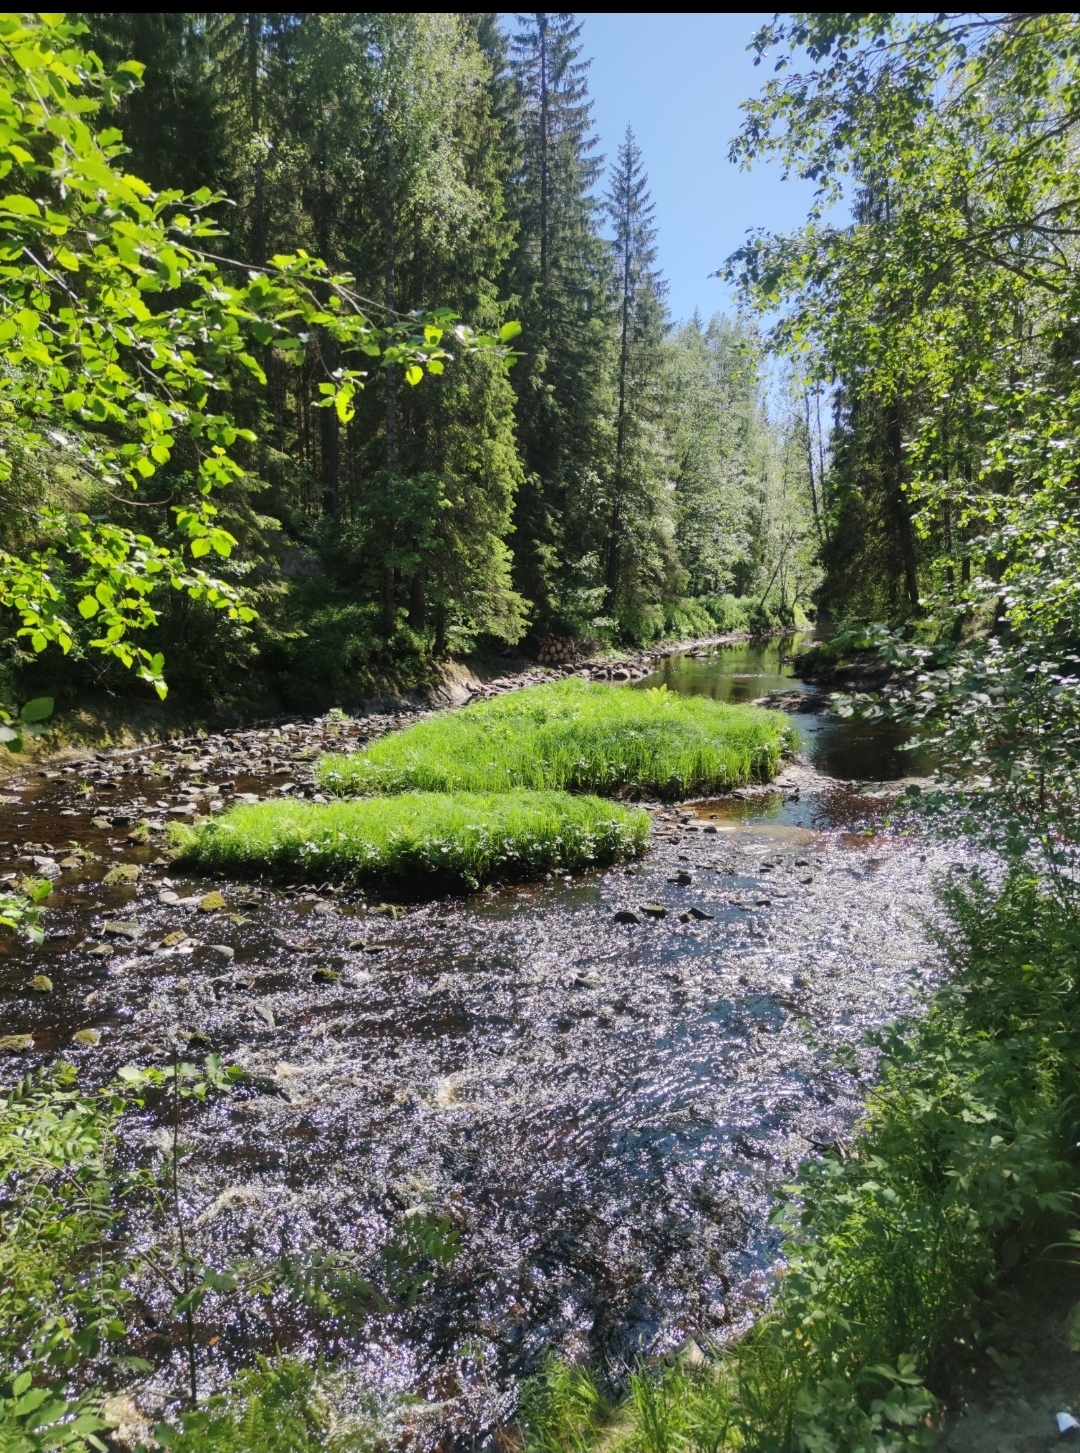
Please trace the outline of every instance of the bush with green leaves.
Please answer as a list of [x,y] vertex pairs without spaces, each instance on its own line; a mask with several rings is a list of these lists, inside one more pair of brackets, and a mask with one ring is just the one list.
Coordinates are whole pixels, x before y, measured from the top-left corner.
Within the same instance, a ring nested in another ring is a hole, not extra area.
[[[351,280],[299,249],[247,268],[223,262],[212,212],[222,198],[211,191],[156,190],[124,169],[121,132],[93,127],[100,108],[114,106],[142,79],[141,63],[127,59],[110,71],[79,40],[86,27],[60,13],[0,16],[0,171],[7,189],[0,196],[0,244],[5,280],[0,305],[0,480],[9,481],[22,462],[46,456],[70,478],[109,492],[132,490],[166,469],[178,449],[187,453],[186,487],[169,504],[172,537],[166,541],[60,502],[64,492],[37,512],[39,548],[21,553],[0,549],[0,604],[18,615],[17,637],[38,654],[54,644],[67,654],[76,640],[75,616],[95,624],[89,647],[134,669],[164,697],[163,656],[141,644],[140,634],[159,620],[153,596],[163,585],[242,622],[254,617],[234,585],[208,572],[200,561],[229,558],[237,539],[222,526],[210,497],[245,473],[235,451],[256,439],[225,407],[234,380],[266,381],[265,360],[302,365],[312,333],[334,341],[342,366],[321,365],[320,403],[347,424],[373,358],[400,371],[410,385],[443,370],[451,340],[457,352],[501,350],[495,338],[477,338],[448,311],[371,324]],[[503,325],[503,342],[520,330],[515,323]]]

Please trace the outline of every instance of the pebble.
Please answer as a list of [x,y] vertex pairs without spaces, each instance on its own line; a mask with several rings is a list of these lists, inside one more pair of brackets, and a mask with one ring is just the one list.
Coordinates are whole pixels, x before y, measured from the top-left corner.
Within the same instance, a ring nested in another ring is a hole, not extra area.
[[209,954],[226,962],[232,961],[235,956],[235,949],[230,946],[222,944],[209,944],[206,950]]

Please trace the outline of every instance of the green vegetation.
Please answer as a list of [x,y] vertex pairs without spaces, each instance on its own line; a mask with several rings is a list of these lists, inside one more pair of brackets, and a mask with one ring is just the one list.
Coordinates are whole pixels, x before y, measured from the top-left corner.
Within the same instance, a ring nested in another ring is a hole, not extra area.
[[821,605],[844,630],[836,650],[862,642],[900,673],[881,701],[854,698],[843,709],[892,716],[915,726],[941,765],[932,802],[948,826],[1020,852],[1030,842],[1055,869],[1075,853],[1080,792],[1080,519],[1072,445],[1080,420],[1077,355],[1080,279],[1068,238],[1080,227],[1080,193],[1070,140],[1080,106],[1076,15],[920,16],[883,13],[780,16],[760,32],[754,45],[777,66],[774,77],[752,103],[733,152],[745,160],[772,154],[816,185],[823,205],[846,196],[852,221],[843,228],[819,226],[817,212],[795,235],[756,238],[731,261],[749,302],[770,312],[782,303],[772,342],[791,351],[811,390],[835,388],[836,426],[822,484]]
[[529,688],[433,718],[380,740],[355,756],[323,758],[317,769],[320,783],[337,793],[424,791],[497,791],[520,787],[678,798],[718,791],[772,776],[789,741],[789,728],[782,714],[654,689],[646,690],[602,686],[572,678],[552,685]]
[[[303,1453],[312,1448],[370,1449],[370,1431],[355,1406],[333,1405],[334,1369],[252,1352],[252,1365],[239,1371],[225,1392],[199,1399],[199,1378],[207,1341],[205,1318],[215,1319],[239,1288],[279,1305],[283,1296],[306,1304],[341,1328],[368,1327],[370,1317],[416,1301],[437,1269],[454,1262],[460,1243],[450,1222],[432,1215],[409,1215],[366,1264],[353,1252],[315,1250],[229,1262],[213,1235],[200,1235],[193,1203],[210,1204],[204,1186],[188,1172],[187,1126],[209,1096],[226,1092],[243,1076],[211,1055],[202,1066],[178,1061],[164,1069],[126,1067],[100,1089],[80,1087],[70,1065],[38,1072],[0,1095],[0,1447],[13,1453],[43,1453],[51,1448],[102,1452],[132,1385],[182,1354],[187,1364],[189,1402],[171,1411],[137,1446],[180,1448],[187,1453]],[[170,1132],[123,1165],[118,1151],[122,1118],[134,1112],[147,1113],[153,1100]],[[146,1277],[168,1293],[166,1316],[143,1319]],[[127,1230],[135,1207],[150,1238],[132,1247]]]
[[476,887],[492,879],[534,877],[556,868],[574,869],[634,856],[643,849],[649,826],[647,814],[586,796],[576,797],[557,792],[507,791],[493,794],[404,792],[399,796],[329,804],[285,802],[232,807],[223,817],[171,830],[178,862],[207,871],[238,876],[267,875],[297,879],[392,885],[399,893],[417,887]]
[[[123,57],[111,72],[78,39],[85,29],[60,15],[10,16],[0,18],[0,152],[7,191],[0,199],[5,275],[0,317],[2,454],[0,476],[6,502],[0,520],[0,604],[18,619],[11,645],[112,659],[165,694],[162,653],[143,646],[140,633],[158,623],[163,585],[241,630],[255,618],[233,583],[208,573],[200,562],[229,559],[237,538],[224,526],[210,497],[244,476],[239,454],[257,436],[221,405],[234,388],[264,386],[269,349],[283,367],[305,364],[307,340],[315,333],[342,356],[332,369],[323,361],[312,384],[327,415],[346,423],[373,358],[414,384],[452,359],[443,342],[457,315],[419,316],[375,326],[363,314],[350,275],[336,274],[301,248],[260,259],[258,267],[223,266],[212,213],[222,199],[206,187],[155,190],[120,164],[125,151],[118,130],[91,126],[101,108],[118,108],[143,72],[138,62]],[[156,537],[128,502],[139,485],[160,475]],[[496,343],[459,328],[453,336],[456,352],[492,352]]]
[[1008,1357],[1007,1290],[1009,1277],[1060,1242],[1080,1243],[1075,1198],[1080,1179],[1076,1145],[1080,1083],[1080,931],[1032,878],[1016,875],[997,893],[978,880],[949,888],[951,980],[933,996],[925,1019],[883,1037],[882,1077],[851,1145],[806,1166],[780,1217],[790,1233],[773,1305],[746,1336],[695,1367],[681,1363],[637,1370],[624,1403],[609,1404],[588,1371],[552,1363],[528,1390],[523,1406],[526,1447],[539,1453],[568,1453],[592,1446],[656,1453],[682,1446],[698,1450],[901,1450],[930,1444],[937,1399],[977,1357]]
[[[609,644],[683,634],[695,602],[735,593],[764,621],[791,622],[817,580],[803,412],[765,392],[762,342],[752,327],[718,318],[669,327],[643,158],[628,134],[603,185],[576,20],[570,15],[524,15],[512,40],[491,13],[114,13],[9,17],[0,33],[0,222],[10,269],[0,303],[4,452],[0,522],[0,604],[13,621],[0,658],[0,700],[52,694],[62,710],[92,691],[138,692],[129,672],[188,698],[255,711],[350,704],[377,689],[428,685],[445,654],[557,632]],[[503,344],[520,335],[521,354],[508,372]]]

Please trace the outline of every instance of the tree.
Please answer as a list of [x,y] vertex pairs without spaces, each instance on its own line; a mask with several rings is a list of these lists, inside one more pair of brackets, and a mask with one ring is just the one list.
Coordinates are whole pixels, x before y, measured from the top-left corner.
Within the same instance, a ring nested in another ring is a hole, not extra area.
[[606,249],[596,233],[593,188],[599,177],[603,159],[595,156],[586,83],[588,63],[580,59],[580,27],[568,13],[535,13],[518,17],[520,28],[511,43],[511,65],[517,88],[521,150],[520,168],[508,187],[519,238],[503,283],[523,324],[523,356],[512,374],[518,401],[518,435],[525,475],[515,514],[515,559],[519,589],[535,606],[542,622],[563,624],[570,599],[583,576],[590,585],[603,585],[604,513],[600,505],[610,467],[610,317],[607,306],[609,268]]
[[[99,632],[88,645],[134,668],[164,696],[163,660],[132,637],[158,620],[152,594],[163,583],[240,619],[252,616],[234,588],[195,563],[213,553],[227,559],[236,539],[218,523],[211,495],[243,473],[234,448],[255,438],[221,405],[234,379],[265,377],[251,346],[272,347],[285,359],[303,356],[302,330],[324,327],[357,366],[341,367],[319,384],[324,404],[346,422],[364,377],[361,358],[401,368],[413,384],[450,357],[442,343],[450,315],[376,326],[369,322],[348,279],[299,251],[230,281],[209,250],[218,233],[205,216],[218,199],[210,192],[157,191],[116,164],[122,149],[118,131],[94,132],[90,123],[103,99],[113,106],[141,73],[137,62],[124,62],[111,74],[77,43],[81,28],[53,15],[6,17],[0,23],[0,162],[11,191],[0,199],[0,258],[5,280],[0,305],[0,423],[8,482],[18,469],[45,479],[64,475],[86,492],[128,492],[165,469],[182,448],[189,462],[184,493],[166,503],[178,543],[170,544],[55,501],[41,510],[40,547],[25,555],[0,551],[0,600],[22,619],[18,632],[39,653],[55,642],[67,653],[76,639],[69,604]],[[472,337],[462,328],[459,341],[467,351]]]
[[[921,614],[903,635],[878,629],[865,637],[905,671],[887,700],[871,705],[925,728],[938,752],[949,826],[982,831],[995,847],[1022,856],[1038,843],[1063,895],[1074,893],[1080,753],[1080,518],[1076,502],[1075,442],[1080,424],[1076,368],[1080,195],[1074,153],[1080,98],[1078,20],[1070,13],[911,16],[797,15],[764,29],[758,48],[784,47],[779,75],[750,108],[738,152],[779,151],[789,166],[816,180],[823,204],[841,195],[847,177],[855,178],[859,193],[849,226],[827,226],[815,216],[797,237],[754,239],[736,260],[750,294],[761,304],[785,306],[775,337],[841,383],[828,561],[835,580],[839,553],[861,550],[870,580],[887,599],[889,577],[903,579],[908,616],[917,593]],[[884,510],[899,494],[913,529],[913,561],[899,534],[885,546]],[[849,533],[855,505],[866,522],[865,546]],[[862,606],[873,603],[873,590],[849,586],[844,593]]]
[[671,463],[665,427],[665,285],[654,267],[657,254],[655,216],[640,152],[629,125],[612,170],[604,209],[613,229],[614,295],[617,342],[615,373],[614,447],[605,548],[605,580],[608,610],[634,639],[650,633],[645,623],[650,605],[677,594],[671,502]]

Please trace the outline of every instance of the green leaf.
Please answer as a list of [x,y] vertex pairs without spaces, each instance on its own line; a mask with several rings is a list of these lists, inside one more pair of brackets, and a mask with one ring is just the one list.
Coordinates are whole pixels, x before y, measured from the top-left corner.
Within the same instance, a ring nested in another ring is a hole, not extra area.
[[19,194],[10,194],[0,199],[0,209],[18,216],[32,217],[37,218],[39,214],[39,205],[30,198]]
[[37,722],[45,720],[52,715],[54,708],[54,699],[50,697],[42,697],[33,699],[25,704],[21,709],[20,716],[24,722]]
[[509,321],[500,326],[498,338],[502,342],[508,342],[522,333],[522,327],[519,321]]

